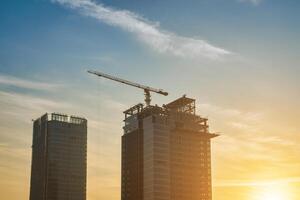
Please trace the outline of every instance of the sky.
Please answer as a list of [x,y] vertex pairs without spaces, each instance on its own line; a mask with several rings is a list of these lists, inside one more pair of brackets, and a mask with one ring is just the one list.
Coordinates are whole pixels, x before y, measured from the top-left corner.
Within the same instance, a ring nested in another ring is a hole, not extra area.
[[170,96],[152,95],[152,103],[162,105],[184,95],[197,99],[197,114],[209,118],[210,131],[222,135],[212,141],[213,200],[227,200],[231,199],[248,200],[298,200],[300,195],[300,124],[300,83],[299,79],[300,67],[299,55],[300,51],[299,1],[295,0],[166,0],[162,1],[120,0],[2,0],[0,4],[0,180],[0,191],[2,198],[13,200],[28,199],[30,178],[32,131],[32,121],[47,112],[58,112],[82,116],[88,119],[88,181],[87,192],[88,200],[105,199],[120,200],[120,160],[123,111],[130,106],[143,101],[143,91],[92,76],[85,71],[93,69],[168,91]]

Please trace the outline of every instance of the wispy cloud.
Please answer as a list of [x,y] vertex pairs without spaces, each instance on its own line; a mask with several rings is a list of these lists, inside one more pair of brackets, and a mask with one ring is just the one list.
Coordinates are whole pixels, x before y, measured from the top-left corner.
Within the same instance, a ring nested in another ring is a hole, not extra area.
[[45,82],[32,81],[11,76],[0,74],[0,85],[6,85],[13,86],[21,88],[31,89],[40,90],[54,90],[58,88],[60,86],[56,84],[44,83]]
[[31,119],[31,117],[35,117],[41,115],[39,114],[44,113],[48,111],[50,112],[67,108],[71,107],[70,106],[70,105],[52,100],[34,96],[11,92],[6,92],[0,91],[0,110],[1,115],[5,116],[9,116],[19,120],[24,121]]
[[139,40],[156,51],[161,53],[165,53],[186,58],[196,58],[203,57],[213,59],[217,59],[223,56],[231,54],[231,52],[222,48],[213,45],[203,40],[192,38],[179,36],[174,33],[163,30],[159,25],[159,23],[155,23],[148,20],[135,13],[125,10],[119,10],[99,4],[91,0],[51,0],[52,2],[56,2],[74,9],[87,16],[92,17],[103,23],[120,28],[137,36]]
[[26,95],[21,94],[17,93],[7,92],[0,91],[1,102],[4,104],[8,104],[25,108],[30,109],[30,108],[34,109],[47,108],[51,108],[67,106],[59,103],[58,102],[47,99],[43,99],[43,98]]
[[300,177],[291,177],[293,178],[289,178],[270,180],[250,181],[240,180],[220,180],[214,185],[217,187],[226,187],[249,186],[265,186],[282,184],[291,183],[299,183],[300,181]]
[[254,5],[258,5],[263,1],[261,0],[237,0],[240,2],[245,2],[252,3]]
[[204,111],[204,112],[220,116],[229,119],[227,118],[233,119],[231,118],[247,121],[256,121],[262,118],[263,113],[259,112],[244,112],[240,110],[231,108],[225,108],[215,105],[207,103],[201,103],[203,104],[198,104],[198,107],[201,112]]

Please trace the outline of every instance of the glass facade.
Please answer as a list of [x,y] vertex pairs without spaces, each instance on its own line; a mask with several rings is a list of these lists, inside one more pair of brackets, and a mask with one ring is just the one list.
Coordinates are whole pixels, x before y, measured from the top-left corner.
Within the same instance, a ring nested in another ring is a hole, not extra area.
[[34,121],[33,130],[32,161],[31,179],[30,200],[86,200],[86,180],[87,146],[87,119],[59,114],[45,114],[44,116]]

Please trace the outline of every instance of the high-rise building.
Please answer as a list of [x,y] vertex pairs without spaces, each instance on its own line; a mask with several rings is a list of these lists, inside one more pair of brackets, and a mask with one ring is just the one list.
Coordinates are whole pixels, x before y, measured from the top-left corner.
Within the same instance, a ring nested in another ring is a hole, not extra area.
[[87,120],[83,118],[78,117],[52,113],[53,114],[46,114],[34,121],[33,126],[32,162],[31,171],[30,200],[86,200],[86,181],[87,147]]
[[125,120],[124,133],[122,137],[122,175],[121,200],[212,200],[211,171],[211,146],[210,139],[218,135],[209,132],[208,128],[207,119],[195,114],[195,100],[184,96],[162,107],[156,106],[150,106],[144,107],[141,103],[125,111]]

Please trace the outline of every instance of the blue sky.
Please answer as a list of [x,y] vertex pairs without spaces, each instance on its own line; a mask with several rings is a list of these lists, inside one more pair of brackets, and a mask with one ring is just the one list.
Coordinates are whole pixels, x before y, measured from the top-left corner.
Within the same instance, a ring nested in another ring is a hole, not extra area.
[[[135,35],[82,15],[75,11],[47,1],[39,1],[6,1],[1,8],[1,22],[2,26],[1,37],[1,72],[30,77],[34,74],[51,73],[57,77],[57,68],[66,73],[76,73],[77,69],[85,65],[102,66],[107,65],[108,59],[123,61],[115,65],[115,69],[112,73],[117,72],[136,75],[145,70],[144,63],[154,63],[149,71],[162,70],[170,71],[174,66],[174,62],[183,62],[175,58],[162,56],[158,53],[148,48],[135,39]],[[266,64],[279,71],[283,71],[289,75],[293,75],[297,70],[295,65],[299,41],[298,11],[299,1],[262,1],[256,5],[248,1],[243,2],[232,0],[230,1],[156,1],[152,2],[140,1],[102,1],[103,5],[111,7],[117,10],[125,9],[141,16],[154,23],[159,23],[161,29],[187,37],[203,39],[215,45],[235,53],[242,57],[250,60],[257,65]],[[159,59],[164,60],[163,64],[157,63]],[[289,65],[283,67],[284,63]],[[125,68],[130,69],[121,71]]]
[[[212,131],[220,131],[224,134],[215,144],[216,180],[233,181],[219,170],[225,168],[228,172],[235,170],[234,165],[241,164],[241,172],[234,180],[250,180],[251,169],[243,174],[244,163],[227,164],[231,154],[241,150],[229,148],[242,139],[256,142],[255,147],[243,142],[238,145],[241,149],[254,151],[258,157],[275,143],[290,142],[289,155],[299,154],[299,147],[293,145],[293,138],[298,137],[300,128],[297,120],[300,115],[299,106],[300,88],[299,77],[300,69],[299,54],[300,50],[299,1],[295,0],[167,0],[162,1],[128,0],[95,1],[83,0],[5,0],[0,3],[0,115],[0,161],[7,161],[6,168],[0,165],[0,176],[12,174],[11,184],[23,188],[19,191],[5,188],[2,192],[10,199],[21,199],[28,194],[28,185],[30,162],[31,124],[30,119],[39,117],[45,112],[64,112],[88,117],[90,124],[90,137],[89,146],[91,182],[102,180],[104,184],[97,187],[117,192],[97,194],[97,188],[89,188],[89,199],[103,198],[118,199],[119,183],[119,168],[102,167],[100,172],[97,166],[108,160],[118,167],[121,129],[123,117],[121,111],[138,102],[143,102],[143,92],[105,80],[100,80],[86,73],[86,69],[94,69],[152,86],[165,89],[171,94],[167,98],[153,94],[153,103],[164,104],[184,94],[197,99],[198,113],[209,117]],[[299,166],[289,160],[291,174],[284,174],[279,167],[273,170],[279,174],[278,179],[289,177],[300,177]],[[273,156],[279,164],[287,162],[280,152],[274,152]],[[21,168],[27,169],[25,174],[15,174]],[[253,134],[262,134],[264,139],[253,138]],[[2,189],[8,183],[0,182]],[[275,177],[266,175],[265,180]],[[104,159],[95,159],[100,154]],[[266,159],[270,166],[273,161]],[[260,173],[264,172],[265,168],[260,168]],[[225,153],[220,149],[229,149]],[[114,178],[104,175],[112,174]],[[17,192],[19,196],[12,197]]]
[[[153,22],[159,22],[162,29],[184,36],[204,39],[244,56],[262,58],[274,59],[274,53],[282,58],[295,58],[299,31],[298,21],[299,17],[298,9],[299,1],[263,1],[257,5],[253,5],[250,1],[241,3],[235,0],[228,1],[153,1],[149,2],[143,1],[102,1],[103,5],[112,7],[117,10],[125,9],[138,14]],[[22,65],[30,65],[35,70],[33,60],[39,64],[49,60],[63,60],[58,56],[63,52],[77,56],[81,53],[82,57],[92,54],[120,54],[125,57],[131,58],[142,53],[146,58],[151,59],[150,53],[146,51],[134,40],[134,36],[130,34],[87,17],[83,17],[76,12],[48,1],[39,1],[5,1],[1,7],[1,22],[2,26],[1,37],[1,56],[6,58],[1,65],[12,65],[5,68],[13,68]],[[22,58],[20,54],[26,57],[28,62],[10,64],[18,55]],[[36,52],[40,55],[33,56]],[[23,53],[27,48],[26,55]],[[48,62],[50,66],[53,61]],[[271,49],[275,52],[270,53]]]
[[[159,77],[156,81],[163,79],[164,75],[174,71],[183,73],[183,79],[187,79],[191,74],[187,72],[182,72],[184,66],[188,67],[192,72],[214,74],[218,69],[223,79],[232,76],[226,71],[230,65],[238,65],[235,73],[243,73],[246,79],[252,77],[247,75],[250,73],[257,77],[263,76],[272,70],[272,74],[283,75],[289,79],[296,79],[295,75],[299,71],[297,67],[297,61],[299,38],[298,14],[299,1],[256,1],[241,1],[237,0],[219,1],[150,1],[101,1],[102,5],[117,10],[127,10],[140,16],[152,23],[159,23],[159,29],[170,32],[183,37],[202,39],[214,45],[234,53],[235,57],[224,63],[211,61],[210,59],[193,60],[179,58],[175,56],[162,54],[137,40],[137,35],[109,25],[90,17],[80,15],[76,10],[69,9],[65,6],[45,0],[34,1],[5,1],[1,7],[1,20],[2,28],[0,40],[2,47],[0,51],[1,64],[1,72],[5,74],[17,75],[26,78],[36,77],[44,80],[56,78],[60,81],[76,77],[82,79],[82,71],[88,66],[96,67],[108,72],[123,75],[129,78],[141,77],[138,81],[147,78],[141,74],[149,73]],[[242,63],[239,59],[248,60]],[[150,78],[144,82],[152,82]],[[243,70],[244,66],[251,69]],[[45,73],[52,76],[44,76]]]

